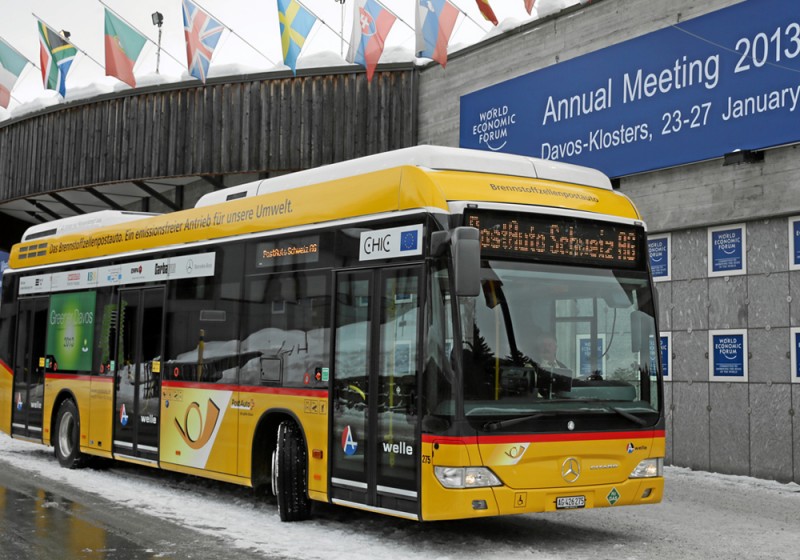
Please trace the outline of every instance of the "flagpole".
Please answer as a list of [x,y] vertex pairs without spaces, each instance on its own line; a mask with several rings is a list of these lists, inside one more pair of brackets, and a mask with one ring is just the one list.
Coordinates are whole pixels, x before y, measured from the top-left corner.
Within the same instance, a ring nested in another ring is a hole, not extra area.
[[[330,30],[343,41],[344,41],[343,35],[339,33],[335,30],[323,19],[315,12],[311,9],[307,7],[304,3],[299,0],[296,0],[298,4],[309,12],[314,15],[317,20]],[[344,7],[344,1],[341,2],[343,9]],[[343,49],[343,42],[342,44],[342,51]],[[338,2],[340,0],[334,0]]]
[[[128,21],[113,9],[106,4],[102,0],[98,0],[101,5],[102,5],[110,11],[117,17],[132,28],[140,32],[143,37],[148,41],[157,46],[157,43],[144,33],[140,31],[138,27],[135,26]],[[160,50],[167,54],[171,58],[181,66],[185,66],[185,62],[180,60],[170,53],[169,51],[162,47]]]
[[270,58],[259,50],[243,37],[236,32],[231,28],[223,23],[221,19],[215,16],[204,7],[195,0],[193,0],[194,4],[203,9],[207,14],[215,19],[233,34],[238,37],[247,45],[254,50],[259,54],[266,59],[272,64],[277,66],[277,64]]
[[0,41],[22,58],[26,60],[30,64],[36,68],[39,69],[35,62],[31,60],[26,56],[24,55],[14,47],[6,40],[0,37]]
[[409,28],[412,32],[417,33],[414,27],[406,22],[405,20],[401,18],[384,4],[380,0],[376,0],[376,4],[377,2],[385,10],[395,17],[396,19],[400,21]]
[[[64,37],[64,39],[68,44],[72,45],[75,49],[83,54],[90,60],[99,66],[100,68],[105,69],[105,66],[99,62],[90,55],[85,51],[79,47],[72,41]],[[57,31],[41,18],[32,12],[32,15],[39,21],[46,26],[49,30],[55,34],[61,36]]]
[[480,23],[473,18],[465,11],[459,6],[455,2],[455,0],[450,0],[451,4],[453,4],[464,16],[475,24],[478,28],[487,33],[489,32],[491,28],[487,29],[483,27]]
[[[340,55],[343,59],[344,57],[343,47],[345,42],[344,35],[344,28],[345,6],[345,0],[334,0],[341,3],[341,8],[340,31]],[[348,44],[349,47],[349,41]]]

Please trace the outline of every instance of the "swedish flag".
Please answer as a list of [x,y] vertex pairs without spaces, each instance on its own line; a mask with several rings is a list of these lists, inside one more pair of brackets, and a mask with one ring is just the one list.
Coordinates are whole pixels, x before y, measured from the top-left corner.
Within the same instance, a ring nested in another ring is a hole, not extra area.
[[279,15],[280,28],[284,63],[292,69],[293,73],[296,73],[296,62],[306,39],[317,19],[314,15],[305,8],[296,0],[277,0]]

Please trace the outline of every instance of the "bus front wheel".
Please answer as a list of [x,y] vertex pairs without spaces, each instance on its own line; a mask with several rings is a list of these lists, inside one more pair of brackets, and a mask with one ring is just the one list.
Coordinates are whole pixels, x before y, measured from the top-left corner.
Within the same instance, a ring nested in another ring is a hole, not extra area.
[[307,490],[307,454],[305,444],[299,428],[294,422],[284,421],[278,426],[277,439],[277,444],[272,456],[271,482],[273,492],[277,498],[278,510],[281,521],[299,521],[307,519],[310,515],[311,505]]
[[55,454],[61,466],[66,468],[73,469],[81,467],[85,461],[85,456],[80,450],[80,421],[78,411],[74,401],[70,399],[65,399],[59,407],[57,414],[57,420],[55,430],[55,443],[54,441]]

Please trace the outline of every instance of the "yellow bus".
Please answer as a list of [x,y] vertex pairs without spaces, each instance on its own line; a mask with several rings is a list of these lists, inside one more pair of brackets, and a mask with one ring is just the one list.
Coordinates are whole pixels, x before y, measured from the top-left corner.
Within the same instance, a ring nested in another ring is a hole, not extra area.
[[315,500],[421,521],[652,503],[662,500],[665,441],[662,382],[656,345],[657,326],[644,223],[629,199],[613,190],[607,177],[595,170],[518,156],[422,145],[216,191],[201,198],[193,209],[160,215],[108,211],[32,226],[13,249],[3,279],[0,312],[0,429],[14,437],[53,446],[60,465],[74,469],[99,456],[274,491],[282,521],[306,519]]

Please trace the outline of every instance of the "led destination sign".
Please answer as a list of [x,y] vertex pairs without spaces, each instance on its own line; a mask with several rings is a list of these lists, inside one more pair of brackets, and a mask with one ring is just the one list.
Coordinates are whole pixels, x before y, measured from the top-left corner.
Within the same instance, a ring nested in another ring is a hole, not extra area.
[[465,224],[479,229],[482,255],[521,258],[531,258],[628,268],[641,267],[643,232],[641,228],[619,224],[606,224],[561,217],[491,213],[472,213],[466,215]]
[[260,268],[281,265],[312,263],[319,261],[319,236],[315,235],[289,240],[272,240],[257,244],[256,266]]

